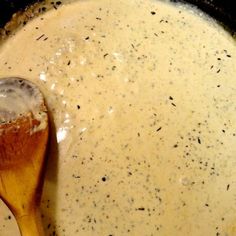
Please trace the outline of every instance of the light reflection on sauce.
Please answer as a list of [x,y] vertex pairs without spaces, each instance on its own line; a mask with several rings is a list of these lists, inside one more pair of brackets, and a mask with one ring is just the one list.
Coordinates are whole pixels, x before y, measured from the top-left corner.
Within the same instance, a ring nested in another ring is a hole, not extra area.
[[46,82],[47,81],[45,72],[43,71],[42,71],[39,76],[39,79]]
[[57,132],[57,142],[59,143],[65,139],[67,135],[67,128],[59,128],[59,130]]

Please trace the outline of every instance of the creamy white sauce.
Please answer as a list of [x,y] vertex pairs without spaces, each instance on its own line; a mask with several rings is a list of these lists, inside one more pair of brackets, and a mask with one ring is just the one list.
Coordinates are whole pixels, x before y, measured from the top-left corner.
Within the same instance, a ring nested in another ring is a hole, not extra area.
[[[46,235],[64,235],[68,236],[79,235],[87,236],[94,235],[149,235],[174,236],[225,235],[232,236],[236,234],[235,216],[236,166],[235,156],[236,152],[236,81],[236,45],[231,36],[215,23],[200,16],[194,11],[159,1],[143,0],[86,0],[65,5],[31,21],[22,29],[4,43],[0,49],[0,77],[11,76],[20,76],[31,80],[39,86],[45,95],[52,118],[52,141],[48,168],[41,207]],[[16,224],[2,203],[0,213],[0,236],[19,235]]]

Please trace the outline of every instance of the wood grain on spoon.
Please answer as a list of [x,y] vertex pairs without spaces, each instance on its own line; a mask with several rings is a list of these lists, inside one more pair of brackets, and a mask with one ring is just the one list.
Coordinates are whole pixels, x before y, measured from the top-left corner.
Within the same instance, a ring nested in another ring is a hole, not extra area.
[[[48,137],[48,119],[47,110],[42,96],[37,87],[33,84],[25,80],[14,78],[0,79],[0,109],[0,118],[1,122],[0,127],[0,196],[10,209],[15,216],[21,232],[23,236],[40,236],[44,235],[39,211],[39,207],[43,182],[43,176],[45,160],[45,154]],[[15,98],[22,99],[22,103],[18,104],[12,104],[12,106],[19,106],[15,108],[18,113],[22,108],[23,110],[21,114],[14,113],[14,107],[8,108],[1,102],[7,102],[8,92],[13,102]],[[29,104],[23,105],[28,100]],[[1,100],[1,95],[5,98]],[[21,89],[24,91],[22,96]],[[13,119],[9,118],[12,114]],[[31,99],[37,99],[32,102]]]

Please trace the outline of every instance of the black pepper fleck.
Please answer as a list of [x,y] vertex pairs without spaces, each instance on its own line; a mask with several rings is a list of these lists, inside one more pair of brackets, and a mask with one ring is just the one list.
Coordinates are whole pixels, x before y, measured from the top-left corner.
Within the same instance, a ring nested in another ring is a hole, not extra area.
[[105,58],[106,58],[106,56],[110,55],[107,53],[102,56]]
[[72,177],[78,179],[80,178],[80,176],[73,174]]
[[45,34],[43,34],[36,39],[37,41],[41,39],[43,37],[44,37]]
[[108,179],[105,177],[106,176],[102,177],[102,181],[104,182]]
[[198,143],[201,144],[201,140],[198,136]]

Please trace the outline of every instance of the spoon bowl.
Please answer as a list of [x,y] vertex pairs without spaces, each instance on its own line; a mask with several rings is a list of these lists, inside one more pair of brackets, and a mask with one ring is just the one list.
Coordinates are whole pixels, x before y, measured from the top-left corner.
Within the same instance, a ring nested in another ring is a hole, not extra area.
[[0,80],[0,198],[5,202],[16,218],[22,236],[44,236],[39,207],[43,183],[43,178],[45,163],[45,154],[48,137],[48,113],[43,96],[35,84],[20,78],[5,78]]

